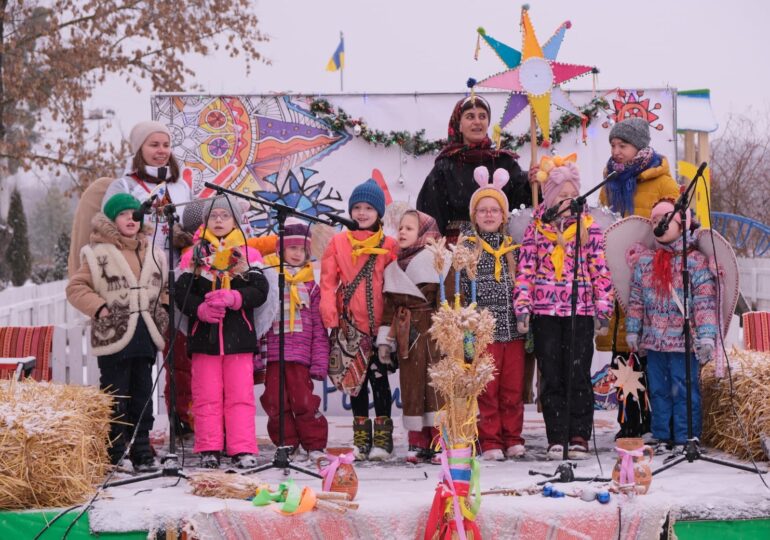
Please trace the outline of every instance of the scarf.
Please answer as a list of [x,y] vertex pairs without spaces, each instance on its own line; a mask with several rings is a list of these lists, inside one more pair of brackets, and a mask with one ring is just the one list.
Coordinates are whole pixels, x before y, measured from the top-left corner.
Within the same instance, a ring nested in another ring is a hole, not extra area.
[[[551,231],[544,228],[540,219],[536,219],[535,224],[539,233],[556,245],[551,253],[551,260],[554,267],[555,275],[557,281],[562,281],[565,256],[565,245],[575,238],[577,230],[577,220],[568,226],[564,232],[556,231]],[[582,217],[583,230],[587,230],[593,223],[593,217],[589,215]]]
[[379,255],[387,254],[389,250],[385,248],[378,247],[384,239],[384,232],[381,227],[377,232],[363,240],[356,240],[350,231],[347,232],[347,237],[352,247],[351,253],[352,257],[352,263],[355,265],[359,256],[368,254]]
[[660,166],[663,158],[649,146],[640,150],[629,164],[616,163],[611,157],[608,161],[606,168],[607,173],[614,172],[619,173],[605,185],[607,192],[609,205],[614,212],[618,212],[624,217],[633,214],[635,209],[634,198],[639,174],[650,168]]
[[397,254],[397,261],[400,268],[405,271],[408,265],[415,256],[426,246],[429,239],[438,240],[441,236],[436,222],[434,218],[422,212],[414,210],[409,210],[403,215],[411,214],[417,216],[418,220],[418,236],[416,242],[412,245],[406,248],[400,249]]
[[212,274],[212,290],[217,290],[217,284],[221,279],[221,289],[231,289],[231,278],[236,267],[243,257],[243,252],[239,248],[246,245],[245,236],[239,228],[235,228],[222,239],[215,236],[209,229],[205,230],[202,239],[208,242],[209,246],[205,253],[203,242],[198,243],[195,247],[194,260],[206,270]]
[[[295,332],[295,322],[298,323],[297,329],[298,333],[302,331],[300,311],[303,307],[309,307],[310,303],[310,296],[305,283],[315,280],[312,263],[308,262],[306,265],[299,269],[293,274],[288,271],[288,267],[285,266],[284,277],[286,282],[289,286],[285,293],[285,297],[284,309],[288,311],[288,317],[284,317],[287,322],[289,332]],[[272,254],[265,257],[265,263],[270,266],[278,267],[281,263],[277,254]]]
[[[664,299],[670,297],[673,284],[673,275],[674,273],[673,260],[676,256],[681,254],[682,248],[682,238],[678,237],[668,244],[656,243],[657,248],[653,257],[652,264],[652,284],[656,294],[659,299]],[[691,233],[688,231],[688,253],[695,249]]]
[[504,235],[504,239],[499,248],[495,249],[487,242],[483,238],[477,237],[470,237],[466,239],[470,242],[480,242],[482,248],[488,253],[493,256],[495,260],[494,271],[494,277],[497,282],[500,282],[501,277],[502,265],[501,258],[506,254],[513,251],[521,246],[521,244],[513,244],[511,238]]
[[465,98],[463,98],[456,103],[449,121],[448,130],[447,144],[441,151],[435,161],[450,157],[465,163],[470,163],[476,165],[487,163],[492,159],[496,159],[502,155],[508,155],[514,158],[519,157],[514,153],[506,150],[494,149],[491,140],[487,135],[480,143],[468,144],[464,143],[462,134],[460,128],[461,111]]

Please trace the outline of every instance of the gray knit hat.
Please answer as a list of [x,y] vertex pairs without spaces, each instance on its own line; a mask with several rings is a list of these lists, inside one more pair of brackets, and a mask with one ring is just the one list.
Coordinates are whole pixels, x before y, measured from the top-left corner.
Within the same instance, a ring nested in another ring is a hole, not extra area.
[[182,227],[185,232],[192,234],[203,224],[204,218],[204,212],[206,205],[206,200],[202,199],[197,199],[186,205],[183,210],[181,222]]
[[634,146],[635,148],[640,149],[648,147],[650,143],[650,134],[648,121],[641,118],[629,118],[613,125],[609,135],[610,142],[614,138],[619,138]]
[[239,200],[232,196],[228,195],[220,195],[206,201],[204,212],[204,216],[206,217],[215,209],[224,209],[231,213],[237,223],[241,223],[243,218],[244,209]]

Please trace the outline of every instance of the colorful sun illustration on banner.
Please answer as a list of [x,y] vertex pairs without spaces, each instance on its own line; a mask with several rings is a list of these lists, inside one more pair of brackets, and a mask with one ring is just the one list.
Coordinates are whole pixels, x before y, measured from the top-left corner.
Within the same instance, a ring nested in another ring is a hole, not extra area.
[[618,99],[612,99],[612,104],[614,111],[608,115],[609,120],[602,123],[602,127],[607,128],[613,124],[629,118],[641,118],[647,120],[651,127],[659,131],[663,130],[664,126],[660,123],[653,126],[652,124],[659,119],[659,115],[652,111],[658,111],[662,109],[661,103],[656,103],[650,106],[650,99],[642,99],[644,95],[644,90],[632,91],[618,90],[616,94]]

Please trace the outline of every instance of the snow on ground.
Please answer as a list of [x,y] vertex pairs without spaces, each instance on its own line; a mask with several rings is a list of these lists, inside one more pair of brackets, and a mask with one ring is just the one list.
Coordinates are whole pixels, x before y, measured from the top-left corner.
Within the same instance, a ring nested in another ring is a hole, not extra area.
[[[770,490],[766,489],[757,475],[702,461],[685,462],[654,476],[649,494],[629,500],[615,495],[609,506],[600,506],[597,502],[587,503],[575,498],[551,499],[538,495],[512,496],[488,495],[483,498],[480,515],[517,512],[533,514],[571,512],[617,513],[617,506],[646,514],[655,521],[662,521],[669,510],[674,510],[681,518],[718,519],[770,516]],[[93,531],[150,530],[201,513],[209,513],[221,510],[264,512],[245,501],[204,498],[191,495],[189,484],[166,477],[125,486],[109,488],[89,513]],[[356,501],[361,504],[357,513],[372,516],[407,516],[410,512],[423,515],[431,505],[439,471],[439,466],[405,464],[406,436],[399,419],[394,419],[397,426],[395,431],[396,459],[385,464],[357,463],[356,468],[360,484]],[[481,490],[497,488],[526,488],[545,477],[529,475],[530,469],[552,474],[559,462],[545,461],[545,432],[542,416],[531,406],[527,406],[524,430],[529,454],[523,461],[481,462]],[[596,441],[601,461],[601,469],[594,455],[590,460],[577,462],[576,475],[587,477],[609,477],[615,461],[613,438],[617,428],[614,411],[598,411],[595,416]],[[352,440],[352,417],[329,417],[329,447],[349,446]],[[259,417],[257,423],[261,451],[260,462],[267,463],[275,451],[266,436],[266,418]],[[286,478],[281,470],[271,469],[258,474],[259,480],[275,485]],[[320,489],[320,480],[292,470],[290,475],[298,484]],[[190,450],[188,443],[184,453],[185,471],[197,464],[197,458]],[[586,486],[588,481],[557,485],[564,491]],[[655,456],[653,468],[660,466],[665,456]],[[710,450],[708,456],[730,458]],[[607,485],[602,482],[592,482],[593,487]],[[759,463],[760,469],[765,470],[766,463]],[[310,462],[298,465],[313,467]]]

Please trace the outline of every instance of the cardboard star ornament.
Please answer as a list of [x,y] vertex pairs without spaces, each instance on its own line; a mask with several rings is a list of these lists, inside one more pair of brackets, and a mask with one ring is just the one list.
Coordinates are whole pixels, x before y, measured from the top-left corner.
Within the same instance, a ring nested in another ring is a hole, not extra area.
[[620,389],[623,393],[625,397],[632,396],[635,398],[637,403],[639,403],[639,392],[645,391],[645,388],[641,381],[643,373],[635,370],[622,358],[618,358],[618,369],[611,368],[610,372],[615,378],[614,387]]

